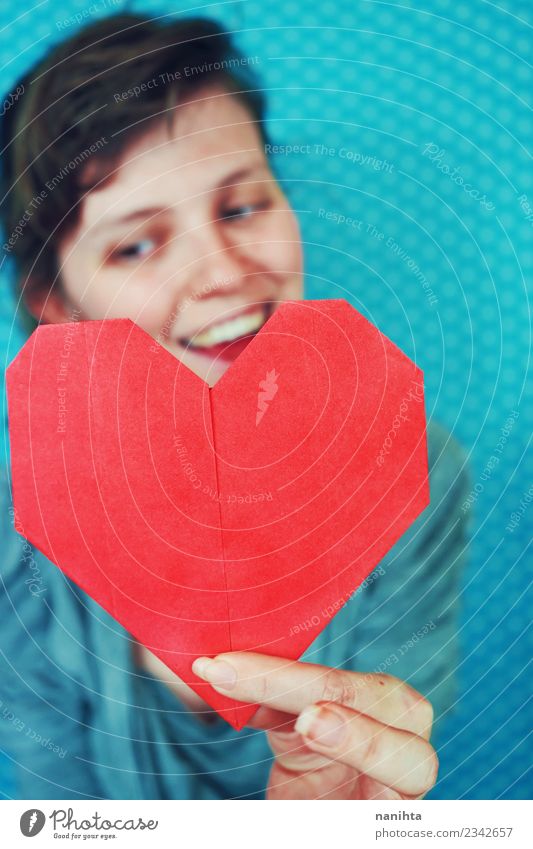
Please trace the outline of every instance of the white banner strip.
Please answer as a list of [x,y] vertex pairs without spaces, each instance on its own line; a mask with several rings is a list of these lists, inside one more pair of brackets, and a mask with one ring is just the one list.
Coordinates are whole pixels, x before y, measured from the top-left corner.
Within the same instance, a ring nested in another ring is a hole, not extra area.
[[[192,847],[210,847],[214,849],[275,849],[285,847],[365,849],[369,847],[404,847],[425,849],[442,846],[520,847],[531,846],[531,803],[524,801],[429,801],[408,802],[348,801],[337,802],[315,801],[270,802],[256,801],[92,801],[3,801],[0,808],[2,845],[11,849],[18,846],[57,847],[68,841],[82,845]],[[27,843],[31,837],[36,837],[35,844]]]

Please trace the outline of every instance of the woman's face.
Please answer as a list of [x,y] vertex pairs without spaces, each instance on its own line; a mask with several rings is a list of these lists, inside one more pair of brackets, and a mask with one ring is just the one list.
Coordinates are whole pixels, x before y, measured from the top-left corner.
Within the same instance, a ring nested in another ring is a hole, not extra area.
[[74,308],[80,310],[76,317],[82,319],[130,318],[212,386],[281,301],[302,298],[302,252],[297,220],[266,161],[261,137],[244,104],[223,90],[213,86],[198,91],[193,98],[176,108],[171,136],[164,122],[152,124],[145,134],[127,148],[112,179],[84,199],[79,224],[62,239],[58,250],[62,284],[61,316],[51,320],[67,319]]

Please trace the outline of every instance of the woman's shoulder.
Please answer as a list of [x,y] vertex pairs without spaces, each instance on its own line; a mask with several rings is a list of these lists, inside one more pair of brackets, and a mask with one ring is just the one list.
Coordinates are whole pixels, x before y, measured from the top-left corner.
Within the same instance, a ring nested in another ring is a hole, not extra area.
[[458,439],[454,437],[452,433],[439,423],[433,419],[428,422],[427,430],[428,468],[430,481],[431,503],[434,509],[439,509],[445,501],[447,510],[453,502],[456,514],[458,513],[465,497],[470,483],[470,477],[467,452]]
[[427,426],[428,469],[430,497],[429,503],[382,560],[382,565],[387,569],[391,566],[389,582],[396,576],[402,582],[402,564],[421,581],[430,580],[438,563],[442,564],[437,568],[442,572],[458,552],[465,549],[468,534],[467,529],[468,517],[462,509],[470,487],[470,477],[467,453],[459,441],[440,423],[430,419]]
[[21,651],[26,667],[30,664],[38,666],[45,656],[61,670],[77,679],[91,679],[96,686],[103,667],[95,658],[112,662],[118,658],[127,665],[130,653],[124,648],[131,639],[125,630],[88,595],[71,580],[51,561],[24,537],[24,528],[18,524],[16,509],[13,502],[9,470],[4,467],[0,472],[0,535],[2,555],[0,563],[0,606],[1,638],[3,650],[14,656]]
[[434,419],[429,419],[427,426],[428,459],[430,468],[434,467],[437,463],[450,462],[455,465],[466,466],[466,451],[457,438],[444,426]]

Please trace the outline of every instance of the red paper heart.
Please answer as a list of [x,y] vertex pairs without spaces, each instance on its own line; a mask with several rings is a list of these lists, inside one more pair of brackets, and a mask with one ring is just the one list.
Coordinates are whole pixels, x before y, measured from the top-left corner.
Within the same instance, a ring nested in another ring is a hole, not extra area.
[[236,728],[241,728],[257,708],[222,696],[191,673],[194,658],[232,650],[252,650],[297,659],[429,502],[422,373],[413,362],[345,301],[287,302],[281,306],[212,389],[130,320],[94,321],[38,327],[11,365],[7,373],[14,501],[19,526],[29,540]]

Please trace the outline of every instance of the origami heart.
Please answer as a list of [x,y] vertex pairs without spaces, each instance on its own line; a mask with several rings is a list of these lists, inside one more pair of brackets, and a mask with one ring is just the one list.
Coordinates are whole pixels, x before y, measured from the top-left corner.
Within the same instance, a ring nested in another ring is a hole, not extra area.
[[14,499],[18,525],[28,539],[238,730],[258,708],[223,697],[190,671],[194,658],[232,650],[252,650],[296,660],[429,502],[422,374],[415,364],[345,301],[292,301],[282,304],[212,389],[130,320],[91,321],[38,327],[10,366],[7,376]]

